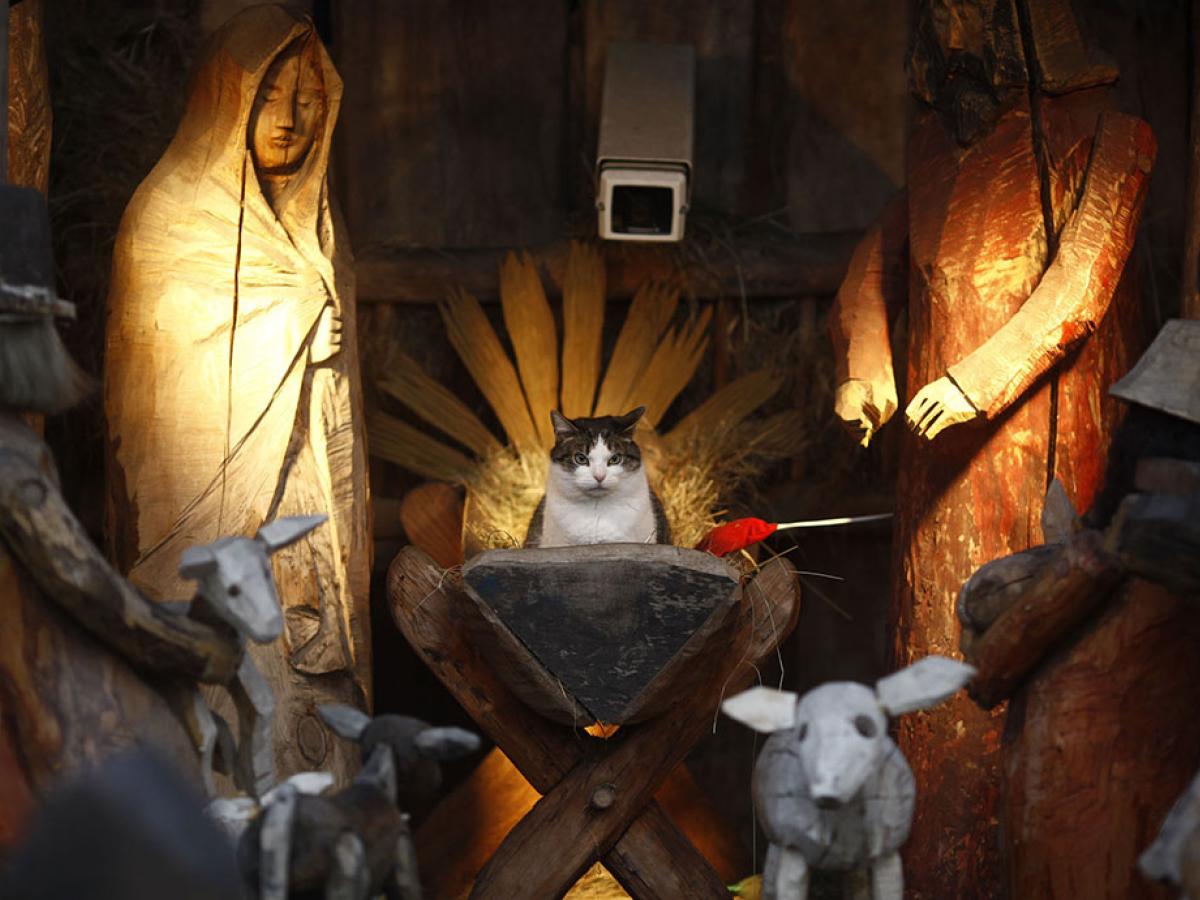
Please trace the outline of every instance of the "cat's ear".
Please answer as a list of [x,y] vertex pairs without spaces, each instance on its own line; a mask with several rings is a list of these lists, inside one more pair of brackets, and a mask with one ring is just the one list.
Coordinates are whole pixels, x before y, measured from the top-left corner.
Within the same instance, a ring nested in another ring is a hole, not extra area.
[[555,436],[559,439],[568,437],[576,433],[578,429],[574,422],[566,417],[556,410],[550,410],[550,416]]
[[618,433],[632,435],[638,422],[642,417],[646,410],[646,406],[640,406],[626,414],[615,418]]

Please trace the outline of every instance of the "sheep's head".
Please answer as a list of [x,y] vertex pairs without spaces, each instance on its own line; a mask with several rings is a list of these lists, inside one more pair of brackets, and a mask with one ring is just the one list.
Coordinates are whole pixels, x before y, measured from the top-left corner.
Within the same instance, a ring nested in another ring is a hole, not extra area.
[[726,714],[764,734],[788,729],[798,750],[813,801],[822,809],[835,809],[849,802],[859,793],[867,779],[879,768],[890,742],[887,736],[888,717],[939,704],[959,690],[976,672],[971,666],[934,655],[877,682],[875,689],[855,682],[830,682],[811,690],[798,699],[795,693],[758,687],[726,700],[722,707]]
[[403,806],[428,799],[441,784],[440,762],[464,756],[478,749],[481,743],[477,735],[460,728],[452,727],[434,727],[420,719],[393,714],[387,714],[371,718],[358,709],[340,704],[326,704],[318,708],[319,715],[336,734],[359,744],[363,761],[369,761],[378,747],[385,747],[391,751],[396,793]]
[[272,554],[302,538],[327,519],[326,515],[288,517],[271,522],[260,528],[255,538],[226,537],[206,545],[190,547],[182,555],[179,571],[183,577],[197,581],[199,594],[207,604],[210,611],[243,635],[258,643],[270,643],[282,633],[283,619],[269,558]]

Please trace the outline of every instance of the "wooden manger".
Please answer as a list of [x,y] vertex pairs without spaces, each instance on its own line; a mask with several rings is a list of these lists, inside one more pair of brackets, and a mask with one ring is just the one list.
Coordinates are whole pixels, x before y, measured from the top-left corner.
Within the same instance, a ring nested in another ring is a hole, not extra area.
[[[388,593],[394,619],[414,649],[542,797],[506,835],[473,880],[472,898],[561,897],[596,860],[602,862],[633,898],[726,898],[725,883],[655,800],[656,791],[713,724],[719,701],[753,682],[757,667],[793,629],[799,610],[799,591],[793,568],[776,559],[747,579],[716,557],[682,548],[644,545],[600,545],[588,547],[498,551],[481,554],[459,570],[443,570],[418,549],[405,547],[389,567]],[[579,729],[596,722],[622,726],[610,740],[595,739]]]

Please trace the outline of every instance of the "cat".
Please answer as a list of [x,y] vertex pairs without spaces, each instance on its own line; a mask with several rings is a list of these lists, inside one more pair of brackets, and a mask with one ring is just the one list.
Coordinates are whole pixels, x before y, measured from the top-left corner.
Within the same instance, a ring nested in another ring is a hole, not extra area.
[[551,547],[618,542],[671,544],[671,535],[660,500],[648,484],[634,430],[646,407],[639,407],[624,415],[569,419],[556,410],[550,413],[556,441],[550,452],[550,463],[545,493],[533,515],[525,543],[525,547]]

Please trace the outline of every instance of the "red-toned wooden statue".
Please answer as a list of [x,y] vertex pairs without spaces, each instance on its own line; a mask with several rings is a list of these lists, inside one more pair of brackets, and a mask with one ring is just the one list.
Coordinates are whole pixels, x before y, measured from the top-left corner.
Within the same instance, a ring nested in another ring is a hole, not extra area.
[[[1077,508],[1087,508],[1098,486],[1117,407],[1104,393],[1141,348],[1137,301],[1122,273],[1132,246],[1156,146],[1147,123],[1112,111],[1110,91],[1117,71],[1088,53],[1066,0],[923,0],[918,9],[909,67],[912,89],[922,106],[909,142],[907,191],[892,202],[858,247],[830,320],[839,368],[836,412],[866,443],[900,406],[889,338],[896,313],[907,308],[906,422],[898,487],[892,623],[897,667],[930,654],[957,655],[959,630],[953,605],[960,586],[982,563],[1041,542],[1042,499],[1051,478],[1060,477]],[[1005,897],[1000,821],[1002,709],[987,714],[962,698],[900,723],[898,740],[917,777],[919,800],[904,863],[912,897]]]

